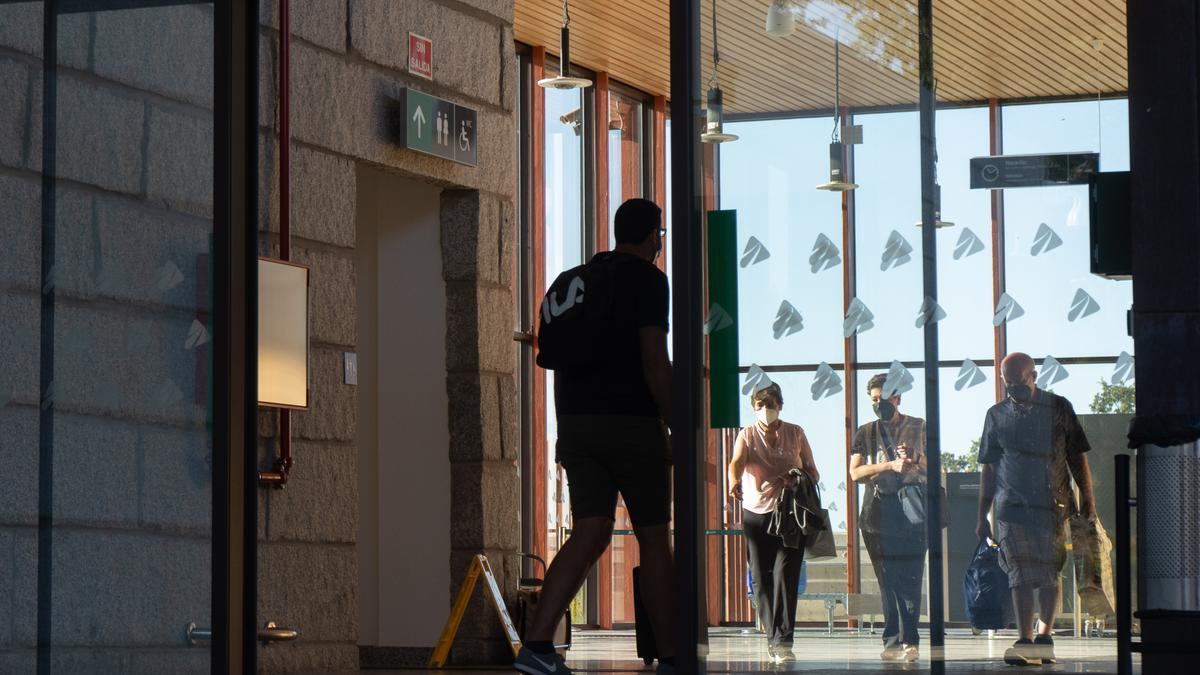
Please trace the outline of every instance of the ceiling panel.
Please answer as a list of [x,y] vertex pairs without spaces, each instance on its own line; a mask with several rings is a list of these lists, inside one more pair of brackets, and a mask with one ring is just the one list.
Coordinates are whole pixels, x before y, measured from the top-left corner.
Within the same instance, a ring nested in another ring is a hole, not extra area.
[[[783,38],[766,35],[763,22],[771,0],[721,0],[716,3],[721,64],[718,73],[730,113],[762,113],[830,109],[834,102],[834,41],[840,49],[840,102],[853,107],[913,104],[918,100],[916,0],[801,0],[791,3],[797,20],[795,34]],[[1124,0],[986,0],[934,0],[935,71],[939,101],[957,102],[1120,93],[1127,89]],[[570,5],[573,62],[588,69],[608,72],[611,77],[655,95],[669,92],[669,21],[667,0],[577,0]],[[552,0],[515,0],[515,38],[524,43],[543,46],[557,55],[563,3]],[[712,72],[711,3],[702,1],[702,81],[707,82]]]

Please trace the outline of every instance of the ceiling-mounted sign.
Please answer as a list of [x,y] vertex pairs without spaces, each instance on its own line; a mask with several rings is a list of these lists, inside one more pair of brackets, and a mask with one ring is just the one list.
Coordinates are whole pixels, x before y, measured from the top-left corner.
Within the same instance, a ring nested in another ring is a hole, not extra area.
[[409,45],[408,70],[410,74],[429,80],[433,80],[433,47],[431,39],[409,32]]
[[1008,155],[971,158],[970,163],[970,188],[975,189],[991,189],[1088,184],[1090,176],[1098,171],[1099,154],[1092,152],[1040,155]]
[[403,107],[405,122],[400,127],[403,131],[402,145],[409,149],[472,166],[477,166],[477,132],[478,116],[476,111],[413,89],[405,89],[403,93],[404,103]]

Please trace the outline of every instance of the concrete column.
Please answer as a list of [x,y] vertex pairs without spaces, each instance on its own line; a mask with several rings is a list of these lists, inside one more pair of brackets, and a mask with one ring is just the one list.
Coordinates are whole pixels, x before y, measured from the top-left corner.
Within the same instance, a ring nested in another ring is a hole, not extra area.
[[[447,286],[447,389],[449,406],[451,481],[450,550],[451,601],[458,591],[473,556],[481,552],[487,556],[507,603],[512,607],[521,566],[516,554],[520,548],[519,403],[515,382],[516,351],[513,340],[512,250],[515,233],[512,203],[474,190],[445,190],[441,196],[443,268]],[[483,591],[478,586],[455,641],[452,660],[456,664],[503,663],[512,657],[494,609],[487,605]]]

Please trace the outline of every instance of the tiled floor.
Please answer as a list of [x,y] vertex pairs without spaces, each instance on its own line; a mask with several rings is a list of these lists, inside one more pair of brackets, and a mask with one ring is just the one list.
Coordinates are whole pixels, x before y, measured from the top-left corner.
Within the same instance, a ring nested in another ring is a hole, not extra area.
[[[944,661],[931,662],[928,647],[923,645],[922,659],[913,664],[884,664],[878,659],[881,645],[877,636],[844,634],[826,635],[823,630],[803,631],[795,643],[796,663],[775,665],[766,660],[765,640],[762,636],[734,628],[721,628],[710,631],[707,673],[773,673],[780,672],[837,673],[850,672],[861,675],[880,673],[950,673],[954,674],[999,672],[1020,673],[1116,673],[1116,645],[1113,639],[1084,639],[1056,636],[1057,664],[1031,668],[1007,667],[1001,660],[1004,651],[1016,639],[1011,630],[992,638],[986,635],[972,636],[968,631],[950,631],[947,636]],[[582,631],[576,633],[575,644],[568,654],[568,665],[577,673],[654,673],[636,655],[632,631]],[[472,673],[515,673],[511,670],[473,670]],[[412,675],[420,671],[397,671]],[[1135,674],[1139,670],[1135,655]]]

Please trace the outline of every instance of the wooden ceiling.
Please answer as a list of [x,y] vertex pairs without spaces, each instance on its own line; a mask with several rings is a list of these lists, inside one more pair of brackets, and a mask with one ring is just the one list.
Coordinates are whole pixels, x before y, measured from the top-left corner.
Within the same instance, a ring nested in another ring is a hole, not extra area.
[[[841,103],[853,107],[913,104],[918,100],[916,0],[792,0],[797,23],[794,35],[780,38],[765,34],[764,21],[771,0],[717,0],[717,16],[721,63],[718,75],[730,113],[761,113],[829,109],[833,106],[835,35],[841,44]],[[934,0],[935,69],[939,101],[958,102],[1120,93],[1128,89],[1124,0]],[[653,94],[669,93],[669,24],[667,0],[575,0],[570,3],[572,62]],[[515,0],[515,39],[557,54],[562,0]],[[712,70],[711,2],[702,0],[702,81],[707,82]]]

